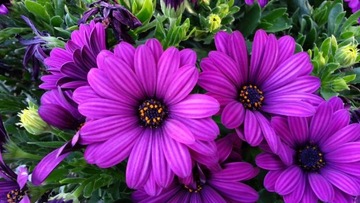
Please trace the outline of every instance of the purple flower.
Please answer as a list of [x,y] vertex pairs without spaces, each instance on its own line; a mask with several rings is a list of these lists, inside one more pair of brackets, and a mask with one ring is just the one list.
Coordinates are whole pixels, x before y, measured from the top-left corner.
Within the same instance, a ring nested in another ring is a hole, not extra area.
[[48,71],[52,74],[43,76],[40,78],[44,83],[40,85],[41,88],[46,90],[57,89],[59,85],[63,89],[73,89],[87,84],[87,74],[91,68],[96,67],[96,55],[102,50],[106,49],[105,40],[105,29],[101,23],[96,23],[92,21],[89,25],[81,24],[79,30],[72,32],[71,39],[65,44],[65,49],[55,48],[51,51],[50,56],[43,61],[48,67]]
[[0,0],[0,15],[7,15],[8,13],[8,9],[7,7],[11,5],[10,1],[8,0]]
[[119,41],[125,41],[130,43],[134,43],[134,41],[128,33],[129,29],[134,29],[142,25],[139,19],[135,16],[127,9],[125,7],[118,4],[110,4],[105,0],[99,0],[89,5],[89,10],[84,13],[82,18],[79,20],[79,24],[84,23],[92,16],[95,16],[94,21],[103,23],[106,27],[110,26],[115,34],[115,38]]
[[[358,0],[345,0],[343,1],[347,2],[349,7],[351,8],[352,12],[352,13],[356,13],[359,9],[360,11],[360,1]],[[360,17],[358,20],[359,24],[360,22]]]
[[221,121],[228,129],[235,129],[239,137],[253,146],[258,146],[264,138],[276,153],[279,140],[270,126],[268,116],[274,115],[295,116],[305,117],[314,115],[315,109],[312,104],[316,104],[323,100],[312,93],[318,89],[320,85],[320,80],[314,76],[310,76],[312,69],[311,61],[307,53],[303,52],[294,54],[295,48],[295,42],[293,38],[289,36],[281,37],[278,41],[273,34],[268,35],[262,30],[257,30],[252,47],[252,55],[249,62],[248,57],[245,40],[240,32],[236,31],[231,34],[222,31],[217,33],[215,37],[215,43],[217,50],[210,52],[208,57],[202,60],[200,65],[203,71],[200,75],[198,84],[208,91],[208,95],[212,96],[220,102],[221,108]]
[[[268,2],[268,0],[257,0],[257,3],[262,7],[264,7]],[[245,0],[245,3],[248,5],[253,5],[254,4],[254,0]]]
[[237,161],[232,162],[228,162],[233,146],[229,141],[233,141],[235,137],[230,135],[217,141],[219,156],[221,163],[221,168],[213,170],[206,167],[200,164],[196,164],[190,177],[182,178],[178,178],[172,185],[165,189],[158,196],[148,196],[143,190],[139,190],[133,193],[133,199],[135,202],[146,203],[156,203],[169,202],[173,203],[180,202],[189,202],[206,203],[211,202],[222,203],[231,202],[235,203],[246,202],[256,202],[258,199],[258,194],[254,189],[240,181],[248,180],[256,176],[259,170],[253,167],[249,163]]
[[[88,163],[97,165],[103,168],[111,167],[121,162],[128,157],[126,172],[126,182],[130,188],[140,188],[146,183],[150,186],[168,187],[172,181],[174,174],[182,178],[189,176],[192,170],[191,150],[201,154],[210,156],[216,152],[216,147],[212,144],[219,132],[217,125],[211,118],[219,109],[219,104],[214,98],[200,94],[190,94],[197,82],[199,72],[195,66],[196,54],[192,50],[186,49],[180,51],[173,47],[163,51],[161,44],[155,39],[150,39],[145,44],[135,48],[126,42],[122,42],[115,47],[114,54],[108,51],[102,51],[97,58],[98,69],[90,69],[88,76],[89,86],[81,87],[74,91],[74,99],[79,105],[79,110],[88,120],[80,131],[80,143],[88,145],[85,151],[85,158]],[[148,193],[154,192],[149,188]]]
[[0,177],[5,178],[2,180],[0,180],[0,202],[8,202],[12,203],[13,202],[26,203],[30,203],[30,200],[27,194],[27,188],[26,184],[28,177],[28,172],[26,168],[24,167],[19,167],[18,170],[18,174],[16,174],[3,162],[1,152],[0,155]]
[[48,42],[41,37],[45,37],[50,36],[44,32],[42,33],[39,32],[31,21],[31,20],[27,18],[28,17],[22,15],[23,20],[27,23],[30,28],[32,29],[36,36],[32,39],[26,40],[28,39],[23,39],[22,37],[18,36],[17,37],[19,41],[22,45],[27,46],[24,56],[23,63],[23,65],[25,68],[30,61],[32,62],[32,70],[33,68],[32,74],[33,78],[37,78],[39,74],[40,68],[40,63],[43,63],[46,57],[47,58],[48,57],[44,50],[47,52],[49,50],[46,50],[45,46]]
[[315,203],[319,201],[328,202],[353,202],[353,197],[360,195],[360,178],[359,174],[360,162],[360,124],[349,124],[350,118],[348,110],[344,108],[341,99],[335,97],[326,102],[322,102],[318,107],[314,116],[309,118],[299,117],[274,117],[271,122],[274,129],[284,143],[281,151],[287,159],[281,159],[265,147],[264,152],[256,157],[256,162],[258,166],[269,171],[265,177],[264,181],[264,185],[267,190],[271,192],[275,192],[283,196],[285,202],[299,202]]
[[184,0],[161,0],[164,2],[165,6],[171,8],[175,10],[179,9],[179,8],[184,2]]

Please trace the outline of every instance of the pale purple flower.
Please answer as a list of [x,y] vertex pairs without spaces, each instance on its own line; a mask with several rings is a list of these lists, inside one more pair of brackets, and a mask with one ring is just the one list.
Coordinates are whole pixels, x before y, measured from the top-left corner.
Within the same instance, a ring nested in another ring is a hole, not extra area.
[[0,15],[7,15],[9,11],[7,7],[11,5],[10,1],[8,0],[0,0]]
[[92,21],[89,25],[83,24],[80,25],[79,30],[73,31],[71,35],[71,39],[65,44],[65,49],[59,48],[55,48],[50,52],[50,56],[43,61],[48,68],[50,75],[45,75],[40,78],[44,83],[40,85],[40,88],[48,90],[55,89],[59,86],[63,89],[68,89],[73,90],[80,86],[87,85],[87,74],[91,68],[96,67],[96,55],[102,50],[106,49],[105,40],[105,29],[101,23],[96,23]]
[[[344,0],[344,2],[347,2],[349,7],[351,8],[352,12],[352,13],[356,13],[359,9],[360,11],[360,1],[358,0]],[[358,22],[360,22],[360,18],[359,17]]]
[[270,126],[268,118],[273,115],[296,116],[306,117],[314,114],[315,108],[312,104],[317,104],[322,100],[319,96],[312,94],[320,87],[320,79],[310,75],[313,68],[309,56],[306,52],[302,52],[294,54],[295,48],[295,42],[293,38],[289,36],[284,36],[277,40],[273,34],[267,35],[264,30],[259,30],[255,33],[255,37],[252,47],[251,59],[249,59],[245,41],[241,33],[237,31],[230,34],[222,31],[218,32],[215,36],[215,44],[218,51],[211,51],[208,57],[202,60],[200,65],[203,71],[200,75],[198,84],[208,91],[208,95],[212,96],[220,102],[221,108],[221,121],[228,129],[235,129],[239,137],[247,142],[252,146],[258,146],[265,139],[273,150],[277,151],[279,140]]
[[97,165],[103,168],[112,167],[129,157],[126,169],[126,182],[130,188],[140,188],[147,184],[149,193],[156,193],[152,188],[169,186],[173,180],[174,174],[183,178],[189,176],[192,170],[191,151],[210,156],[217,152],[213,142],[219,132],[217,125],[211,118],[219,109],[219,103],[212,97],[200,94],[190,94],[197,82],[199,72],[195,66],[196,54],[192,50],[186,49],[180,51],[172,46],[164,51],[159,41],[155,39],[149,39],[145,44],[135,48],[126,42],[122,42],[114,48],[114,52],[102,51],[97,58],[98,69],[90,69],[88,76],[89,86],[79,87],[74,93],[74,99],[79,105],[79,111],[87,117],[87,121],[80,131],[80,143],[88,145],[85,151],[85,158],[88,163]]
[[360,124],[349,124],[350,118],[348,110],[344,108],[341,99],[335,97],[326,102],[322,102],[318,107],[314,116],[309,118],[299,117],[274,117],[271,122],[277,135],[279,135],[283,143],[281,149],[281,153],[284,158],[281,159],[268,148],[264,145],[264,152],[260,154],[256,157],[256,164],[260,167],[269,171],[265,177],[264,181],[264,185],[267,190],[271,192],[275,192],[283,196],[284,201],[290,203],[297,202],[316,203],[319,201],[335,203],[354,203],[354,197],[360,195]]
[[261,7],[264,7],[268,2],[268,0],[245,0],[245,3],[248,5],[252,5],[255,3],[253,2],[257,2]]

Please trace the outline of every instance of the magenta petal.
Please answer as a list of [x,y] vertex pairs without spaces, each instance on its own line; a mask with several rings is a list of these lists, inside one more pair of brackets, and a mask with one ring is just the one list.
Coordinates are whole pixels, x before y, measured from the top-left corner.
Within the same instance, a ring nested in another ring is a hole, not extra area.
[[153,129],[147,129],[138,139],[131,152],[129,158],[126,169],[126,182],[128,187],[136,189],[141,187],[145,184],[149,177],[151,170],[152,166],[151,162],[151,158],[153,143],[153,137],[158,135],[151,130]]
[[134,66],[134,62],[135,48],[130,44],[124,41],[121,41],[114,49],[114,55],[122,59],[129,67],[133,68]]
[[145,44],[151,51],[152,52],[156,63],[158,63],[159,59],[161,56],[163,52],[163,49],[161,43],[156,39],[155,38],[147,40]]
[[170,119],[167,119],[163,127],[163,131],[165,135],[165,136],[169,136],[177,142],[185,144],[191,144],[195,143],[195,139],[194,136],[187,126],[180,121],[176,119],[174,119],[168,118]]
[[243,106],[240,102],[234,101],[226,105],[222,113],[221,117],[221,121],[224,125],[226,128],[233,129],[238,127],[243,123],[245,116],[245,110]]
[[225,78],[214,71],[207,71],[201,73],[199,78],[198,83],[201,87],[210,92],[218,94],[228,98],[236,99],[238,96],[238,92],[235,86],[231,83]]
[[344,104],[342,100],[338,97],[333,97],[329,99],[328,104],[329,102],[332,107],[334,112],[341,109],[344,109]]
[[203,203],[202,200],[201,195],[199,193],[195,193],[191,195],[190,200],[189,202],[192,203]]
[[184,49],[180,51],[180,67],[187,65],[192,65],[196,63],[197,57],[196,52],[191,49]]
[[317,197],[312,190],[310,186],[309,188],[308,184],[305,188],[304,194],[302,200],[299,202],[314,203],[318,203],[318,199]]
[[269,76],[274,70],[277,63],[278,53],[279,55],[278,45],[276,37],[272,34],[270,34],[266,43],[265,46],[261,59],[261,64],[260,62],[258,72],[258,76],[256,79],[258,85],[261,85]]
[[153,176],[153,175],[150,174],[148,179],[143,187],[143,188],[148,195],[152,196],[156,196],[160,194],[162,192],[163,188],[158,185],[157,184]]
[[219,31],[219,33],[218,31],[214,37],[215,45],[217,50],[223,52],[223,53],[227,53],[227,43],[230,36],[229,34],[223,31]]
[[349,175],[351,175],[360,178],[360,162],[354,162],[352,163],[337,163],[332,165],[332,168],[337,169],[335,170],[341,171]]
[[294,191],[298,182],[300,181],[300,179],[304,178],[303,172],[301,170],[298,166],[290,166],[290,167],[283,171],[277,180],[275,184],[275,190],[278,194],[283,195],[289,194],[290,193]]
[[272,151],[276,154],[278,151],[279,146],[280,144],[280,140],[278,136],[275,133],[273,129],[270,125],[270,123],[261,113],[256,111],[255,113],[257,120],[262,132],[265,139]]
[[248,80],[248,57],[246,43],[244,38],[242,34],[238,31],[234,31],[231,35],[230,40],[228,40],[228,54],[236,63],[240,71],[240,75],[241,77],[240,82],[241,84]]
[[293,37],[289,36],[283,36],[278,40],[279,48],[279,53],[280,53],[278,57],[278,65],[279,65],[294,54],[295,50],[295,47],[296,43]]
[[193,144],[188,144],[187,146],[192,150],[199,154],[206,156],[217,156],[217,152],[216,145],[214,141],[201,141],[195,140],[197,141]]
[[99,95],[96,94],[93,89],[89,86],[83,86],[78,88],[74,91],[72,99],[77,103],[79,104],[85,102],[94,98],[97,98]]
[[294,138],[295,139],[297,144],[301,145],[305,143],[309,139],[308,132],[308,119],[303,117],[288,117],[288,121],[291,134]]
[[360,193],[360,188],[359,184],[352,176],[348,175],[345,174],[340,171],[335,170],[330,168],[327,168],[323,170],[322,169],[321,173],[327,181],[328,181],[333,185],[342,191],[350,195],[354,196],[358,196]]
[[178,103],[170,107],[169,111],[174,115],[177,116],[185,118],[196,118],[194,119],[204,118],[215,115],[219,110],[219,104],[217,100],[209,96],[201,94],[190,94],[192,95],[188,95],[185,99]]
[[261,168],[272,171],[273,170],[279,170],[284,168],[285,166],[282,162],[276,155],[267,153],[262,153],[258,155],[257,154],[255,161],[256,161],[256,165],[260,167]]
[[[326,135],[331,135],[329,136],[324,136],[321,141],[321,143],[328,140],[331,137],[336,136],[333,134],[337,134],[339,130],[348,126],[350,121],[350,115],[348,110],[346,109],[342,109],[340,110],[339,110],[334,113],[333,113],[331,122],[330,122],[329,126],[326,130]],[[354,141],[357,137],[356,135],[352,135],[352,136],[354,139]],[[348,140],[351,141],[353,140]]]
[[23,166],[19,167],[18,173],[17,176],[17,182],[21,190],[24,187],[27,182],[29,174],[28,175],[28,171],[26,167],[21,167]]
[[269,171],[266,175],[264,179],[264,187],[270,192],[275,192],[275,184],[278,179],[282,173],[284,171],[280,170],[275,170],[277,171]]
[[206,185],[205,185],[202,190],[201,192],[202,200],[203,203],[208,202],[225,203],[227,203],[221,195],[211,187]]
[[299,101],[300,102],[284,102],[279,105],[274,103],[273,105],[267,104],[262,107],[262,110],[268,113],[286,116],[290,116],[307,117],[311,116],[315,113],[315,109],[314,108],[311,104]]
[[162,148],[167,162],[174,173],[178,176],[183,178],[189,176],[191,173],[192,167],[190,154],[188,148],[184,145],[175,141],[170,137],[164,134],[164,136],[162,140]]
[[257,119],[254,113],[250,110],[246,110],[245,112],[244,129],[244,137],[247,142],[252,146],[258,146],[261,142],[263,139],[262,133]]
[[[330,152],[337,149],[340,145],[350,142],[356,141],[360,136],[360,125],[356,123],[357,124],[351,124],[341,129],[332,135],[328,137],[325,139],[324,140],[322,144],[323,152]],[[335,122],[334,125],[336,125]],[[330,128],[332,127],[331,125]]]
[[[173,80],[170,80],[173,78],[173,74],[179,69],[180,65],[180,55],[179,51],[175,48],[171,47],[166,50],[161,56],[158,63],[157,87],[156,96],[159,98],[164,98],[166,92]],[[194,66],[195,64],[196,63],[192,64]],[[190,75],[187,76],[190,77]]]
[[314,192],[319,199],[325,202],[330,202],[333,200],[334,196],[334,190],[332,186],[322,175],[315,173],[309,173],[308,175],[308,179],[311,187]]
[[43,104],[39,106],[38,112],[41,118],[47,123],[51,125],[60,129],[76,129],[78,126],[78,122],[71,114],[71,113],[61,106],[60,105],[52,104]]
[[19,203],[31,203],[30,199],[28,195],[27,195],[23,196],[23,197]]
[[90,119],[97,119],[110,116],[122,115],[126,116],[133,115],[137,112],[134,109],[128,106],[124,106],[122,103],[115,101],[107,99],[97,98],[95,98],[87,102],[80,104],[78,108],[80,113]]
[[148,97],[153,97],[155,94],[156,88],[157,68],[154,56],[151,50],[151,49],[144,45],[141,45],[136,49],[135,54],[135,59],[134,64],[135,72],[139,79],[145,92]]
[[163,138],[163,135],[164,134],[160,133],[154,138],[153,142],[152,155],[152,175],[154,179],[159,186],[164,187],[168,187],[172,181],[174,177],[174,175],[166,161],[162,147],[161,143]]
[[225,197],[234,201],[245,202],[255,202],[258,200],[259,196],[257,192],[254,189],[247,185],[243,183],[237,182],[227,182],[211,180],[210,179],[209,184],[212,186],[218,191],[225,196]]
[[294,190],[294,191],[288,194],[283,196],[285,203],[289,203],[300,202],[304,194],[305,188],[305,187],[309,187],[306,184],[306,180],[307,179],[303,178],[302,179],[301,178],[297,184],[297,186]]
[[274,94],[275,95],[280,93],[281,92],[287,92],[291,93],[296,92],[313,93],[314,92],[320,87],[320,83],[321,83],[320,79],[314,76],[312,76],[306,75],[308,76],[303,76],[296,78],[296,80],[290,83],[276,89],[275,89],[268,93],[270,94]]
[[196,119],[182,119],[182,123],[186,125],[192,133],[194,135],[195,139],[206,141],[211,141],[216,139],[216,138],[220,133],[219,127],[213,119],[209,117],[210,118]]
[[222,170],[218,172],[213,172],[211,176],[211,180],[212,180],[228,182],[236,181],[235,182],[246,180],[248,180],[256,176],[256,171],[254,167],[250,164],[245,162],[233,162],[231,163],[227,163],[222,166],[223,170]]
[[324,135],[324,133],[329,126],[332,116],[332,109],[329,103],[325,102],[321,103],[323,104],[320,104],[316,111],[315,115],[312,118],[310,125],[310,138],[315,142],[320,141],[321,139]]
[[[174,74],[171,80],[171,85],[166,86],[162,87],[166,89],[165,95],[164,102],[169,105],[175,104],[182,100],[191,93],[197,82],[199,75],[199,74],[196,68],[195,64],[191,65],[188,65],[184,67],[182,67],[175,73]],[[165,85],[167,84],[163,84],[161,85]]]
[[265,31],[263,30],[257,30],[255,34],[254,39],[252,46],[252,54],[251,58],[250,67],[249,71],[250,81],[256,81],[256,79],[258,76],[259,70],[261,67],[260,68],[261,59],[263,55],[263,52],[265,48],[265,44],[267,40],[268,37]]
[[59,156],[57,156],[59,149],[57,149],[55,150],[44,157],[35,167],[32,173],[32,183],[37,186],[41,184],[49,175],[60,162],[67,157],[70,153],[66,153]]
[[339,146],[335,149],[329,152],[325,155],[326,159],[332,162],[341,163],[350,163],[360,161],[360,142],[350,142]]
[[281,140],[291,147],[295,147],[295,141],[292,136],[288,125],[287,118],[282,117],[278,116],[276,116],[271,119],[271,125],[274,129],[277,135],[280,136]]

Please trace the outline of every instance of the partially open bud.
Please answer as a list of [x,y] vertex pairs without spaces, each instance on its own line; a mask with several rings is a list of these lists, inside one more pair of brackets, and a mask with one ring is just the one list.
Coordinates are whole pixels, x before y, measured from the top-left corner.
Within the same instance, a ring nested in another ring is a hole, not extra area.
[[161,0],[160,3],[162,12],[163,12],[165,16],[172,18],[177,18],[184,12],[185,6],[184,7],[185,1],[183,0]]
[[219,15],[215,14],[210,14],[207,19],[208,19],[210,33],[211,32],[218,30],[221,26],[221,19]]
[[20,112],[18,115],[20,118],[20,123],[18,123],[18,125],[25,128],[27,132],[31,133],[29,134],[38,135],[47,132],[50,128],[50,126],[42,120],[38,113],[38,107],[34,104],[30,102],[29,103],[29,107],[28,107]]
[[352,65],[356,63],[356,60],[358,56],[358,52],[357,45],[353,44],[351,44],[341,47],[338,48],[335,53],[335,58],[338,63],[343,67],[347,67]]

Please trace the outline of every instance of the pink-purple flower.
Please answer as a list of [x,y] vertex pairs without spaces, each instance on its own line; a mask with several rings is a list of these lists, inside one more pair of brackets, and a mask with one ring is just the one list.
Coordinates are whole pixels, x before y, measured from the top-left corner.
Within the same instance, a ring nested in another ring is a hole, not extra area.
[[300,202],[315,203],[319,201],[328,202],[345,202],[354,203],[354,197],[360,195],[360,179],[359,175],[360,161],[360,124],[349,124],[350,118],[348,110],[344,108],[341,99],[335,97],[326,102],[322,102],[318,107],[314,116],[309,118],[299,117],[274,117],[271,122],[272,125],[284,144],[282,152],[284,157],[287,157],[286,162],[281,159],[265,146],[264,151],[256,157],[256,164],[260,167],[269,171],[265,177],[264,181],[264,185],[267,190],[282,195],[285,202]]
[[7,15],[9,11],[7,7],[12,4],[10,2],[9,0],[1,0],[0,3],[0,15]]
[[[257,0],[257,3],[262,7],[264,7],[268,2],[268,0]],[[248,5],[253,5],[255,1],[256,2],[255,0],[245,0],[245,3]]]
[[80,143],[87,145],[85,152],[85,158],[88,163],[95,164],[103,168],[111,167],[118,164],[129,157],[126,169],[126,182],[130,188],[139,188],[147,184],[149,193],[154,193],[153,187],[166,187],[170,185],[175,175],[183,178],[189,176],[192,170],[191,151],[202,153],[209,156],[216,153],[212,143],[220,131],[216,124],[211,118],[219,109],[219,103],[212,97],[200,94],[190,94],[197,82],[199,73],[195,65],[197,55],[192,50],[186,49],[180,51],[173,47],[163,50],[158,40],[150,39],[145,44],[135,48],[126,42],[122,42],[114,48],[114,53],[102,50],[97,58],[97,68],[91,69],[87,77],[89,86],[79,87],[74,93],[74,99],[79,105],[79,111],[87,117],[87,121],[80,131]]
[[320,82],[318,78],[309,75],[313,68],[308,54],[304,52],[294,54],[295,48],[295,42],[293,38],[289,36],[284,36],[278,39],[272,34],[268,35],[262,30],[258,30],[255,35],[250,60],[248,55],[245,40],[240,32],[236,31],[231,34],[221,31],[216,34],[215,39],[216,51],[211,51],[207,58],[203,59],[200,64],[203,71],[200,75],[198,84],[208,91],[208,95],[212,96],[220,102],[221,108],[221,121],[228,129],[235,129],[240,138],[246,141],[253,146],[258,146],[265,139],[273,150],[277,153],[279,140],[272,129],[268,120],[270,116],[277,115],[306,117],[314,115],[315,109],[314,105],[323,100],[320,97],[313,94],[320,87]]

